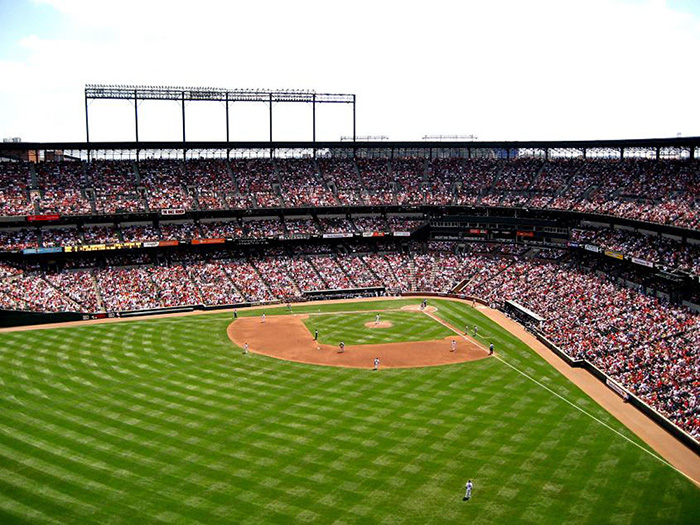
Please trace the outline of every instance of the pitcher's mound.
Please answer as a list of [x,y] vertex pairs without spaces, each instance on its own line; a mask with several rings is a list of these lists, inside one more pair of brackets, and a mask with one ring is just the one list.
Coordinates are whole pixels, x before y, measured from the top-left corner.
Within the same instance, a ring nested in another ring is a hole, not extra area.
[[428,305],[427,307],[422,310],[421,310],[420,305],[406,305],[401,308],[401,310],[415,311],[422,311],[428,313],[433,313],[437,311],[437,307]]
[[381,321],[378,323],[371,321],[366,323],[365,322],[365,327],[370,328],[388,328],[393,326],[393,323],[388,321]]

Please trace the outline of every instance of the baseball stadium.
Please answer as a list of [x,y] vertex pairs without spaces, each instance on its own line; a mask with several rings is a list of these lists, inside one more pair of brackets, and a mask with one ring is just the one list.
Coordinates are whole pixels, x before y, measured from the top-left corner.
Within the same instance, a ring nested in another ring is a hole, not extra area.
[[700,522],[700,106],[697,101],[700,4],[698,0],[566,0],[296,1],[0,0],[0,387],[0,525],[424,525],[695,524]]
[[[355,95],[311,92],[91,84],[85,87],[86,142],[7,142],[0,145],[0,379],[3,409],[0,430],[0,522],[5,523],[640,523],[696,523],[700,505],[700,137],[580,141],[363,141],[355,135]],[[353,110],[352,141],[315,141],[301,142],[273,141],[273,105],[283,102],[312,104],[347,103]],[[88,100],[132,98],[136,107],[134,141],[90,142]],[[137,99],[182,102],[182,142],[140,142]],[[187,141],[185,101],[226,101],[227,141]],[[228,141],[228,108],[231,101],[269,103],[270,141]]]

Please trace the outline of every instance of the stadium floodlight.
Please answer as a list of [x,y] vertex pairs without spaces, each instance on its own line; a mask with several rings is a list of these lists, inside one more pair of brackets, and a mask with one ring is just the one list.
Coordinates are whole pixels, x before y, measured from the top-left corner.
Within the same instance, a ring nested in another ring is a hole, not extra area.
[[[226,141],[229,142],[229,104],[234,102],[265,103],[269,104],[269,141],[273,143],[273,104],[278,103],[304,103],[313,105],[313,142],[316,142],[316,104],[339,103],[352,104],[352,131],[355,138],[356,124],[356,94],[318,93],[312,89],[297,89],[242,88],[230,89],[211,87],[163,86],[146,85],[142,86],[118,84],[85,84],[85,105],[86,141],[90,143],[88,107],[88,101],[96,99],[127,100],[135,101],[146,100],[176,101],[182,103],[182,142],[186,143],[185,126],[185,102],[204,101],[225,102],[226,120]],[[138,122],[138,102],[134,106],[135,139],[139,143]],[[387,136],[380,140],[388,140]]]

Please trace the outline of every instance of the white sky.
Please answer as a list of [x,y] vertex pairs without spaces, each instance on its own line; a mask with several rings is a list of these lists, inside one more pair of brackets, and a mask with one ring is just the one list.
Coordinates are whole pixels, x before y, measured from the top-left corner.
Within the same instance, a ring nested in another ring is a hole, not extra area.
[[[358,135],[387,135],[393,140],[416,140],[427,134],[476,134],[482,140],[631,138],[700,135],[700,104],[696,101],[700,82],[700,0],[558,0],[364,1],[257,1],[249,2],[201,0],[193,2],[134,0],[0,0],[0,137],[19,136],[26,141],[85,140],[83,92],[84,83],[314,89],[319,92],[357,93]],[[95,101],[90,107],[92,140],[133,140],[133,107],[127,102]],[[141,140],[178,140],[181,136],[179,105],[174,102],[146,102],[139,106]],[[224,140],[224,107],[217,103],[190,103],[187,107],[189,140]],[[275,110],[275,140],[310,140],[311,106],[276,105]],[[266,140],[268,133],[265,105],[233,105],[232,140]],[[318,108],[318,140],[335,140],[351,132],[351,107],[330,105]]]

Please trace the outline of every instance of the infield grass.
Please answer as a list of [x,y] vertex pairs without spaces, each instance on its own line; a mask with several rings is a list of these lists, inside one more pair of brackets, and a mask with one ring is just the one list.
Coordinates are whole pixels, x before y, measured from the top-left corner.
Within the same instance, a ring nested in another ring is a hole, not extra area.
[[[700,513],[700,490],[675,471],[643,450],[647,448],[627,429],[518,340],[465,304],[435,299],[439,317],[459,327],[476,324],[485,343],[493,341],[500,356],[632,440],[636,446],[494,358],[448,366],[372,371],[304,365],[253,354],[243,355],[226,336],[230,313],[149,320],[0,334],[0,523],[435,523],[695,523]],[[330,312],[394,308],[416,300],[328,305]],[[462,502],[464,482],[474,479],[473,500]],[[284,306],[269,314],[287,314]]]
[[317,328],[319,332],[319,339],[320,343],[337,345],[341,340],[350,345],[377,344],[444,339],[454,334],[451,330],[427,316],[421,312],[389,310],[380,314],[380,320],[392,323],[392,327],[382,328],[365,326],[366,322],[374,325],[376,313],[372,312],[363,312],[339,314],[319,314],[313,315],[302,321],[312,335]]

